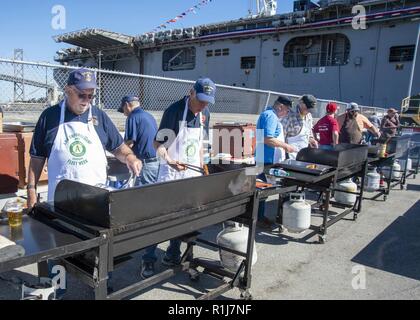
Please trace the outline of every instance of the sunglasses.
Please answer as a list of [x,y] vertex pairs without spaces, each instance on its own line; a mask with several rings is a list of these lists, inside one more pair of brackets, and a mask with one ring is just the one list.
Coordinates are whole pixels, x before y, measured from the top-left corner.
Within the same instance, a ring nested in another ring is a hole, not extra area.
[[94,94],[84,94],[79,91],[80,90],[74,89],[74,91],[75,91],[77,95],[80,100],[92,100],[97,96]]

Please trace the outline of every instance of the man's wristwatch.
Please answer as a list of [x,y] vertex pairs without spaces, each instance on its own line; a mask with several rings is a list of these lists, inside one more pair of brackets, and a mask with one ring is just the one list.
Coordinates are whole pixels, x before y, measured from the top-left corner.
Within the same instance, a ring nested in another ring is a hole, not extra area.
[[36,185],[28,184],[26,189],[29,190],[36,190]]

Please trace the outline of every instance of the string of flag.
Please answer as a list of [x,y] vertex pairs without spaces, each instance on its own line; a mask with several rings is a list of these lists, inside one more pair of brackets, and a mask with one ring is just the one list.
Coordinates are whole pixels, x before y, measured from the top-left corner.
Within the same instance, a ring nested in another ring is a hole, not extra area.
[[155,28],[150,32],[148,33],[153,33],[167,28],[169,24],[175,23],[184,18],[188,15],[192,13],[197,15],[197,10],[199,10],[204,6],[208,4],[214,0],[201,0],[200,2],[186,10],[180,14],[173,18],[160,25]]

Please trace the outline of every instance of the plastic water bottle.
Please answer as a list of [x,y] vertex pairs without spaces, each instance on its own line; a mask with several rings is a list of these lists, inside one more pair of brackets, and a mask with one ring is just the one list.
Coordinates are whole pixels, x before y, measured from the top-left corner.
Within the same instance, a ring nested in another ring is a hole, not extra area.
[[290,174],[287,172],[281,169],[277,169],[274,168],[270,169],[269,174],[273,176],[280,177],[288,177]]

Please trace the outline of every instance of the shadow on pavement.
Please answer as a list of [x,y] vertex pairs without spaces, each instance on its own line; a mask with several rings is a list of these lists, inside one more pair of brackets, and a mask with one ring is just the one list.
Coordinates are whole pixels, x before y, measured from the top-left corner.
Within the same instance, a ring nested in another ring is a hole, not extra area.
[[420,231],[420,201],[417,201],[405,214],[397,219],[387,228],[380,234],[367,246],[352,259],[353,262],[370,267],[414,279],[420,280],[420,243],[419,239]]

